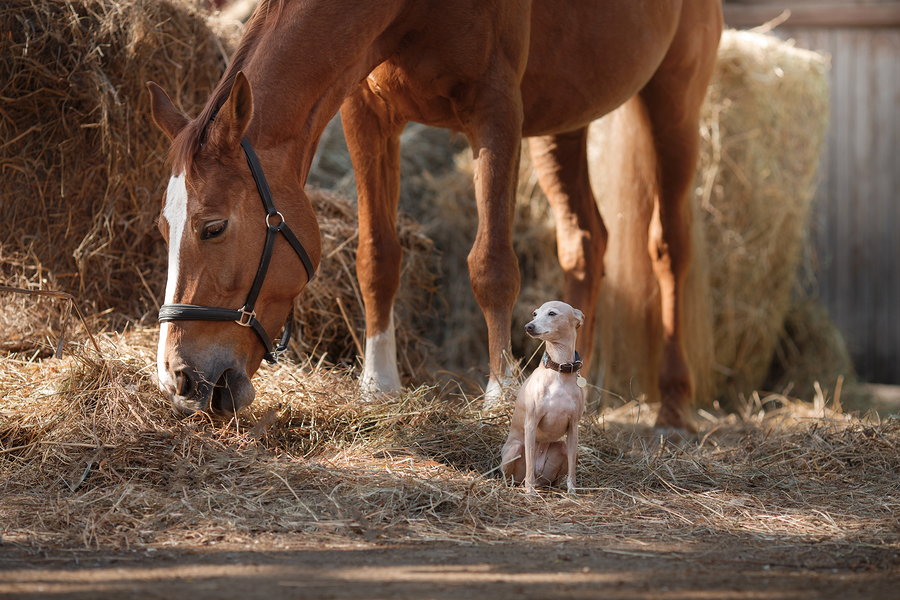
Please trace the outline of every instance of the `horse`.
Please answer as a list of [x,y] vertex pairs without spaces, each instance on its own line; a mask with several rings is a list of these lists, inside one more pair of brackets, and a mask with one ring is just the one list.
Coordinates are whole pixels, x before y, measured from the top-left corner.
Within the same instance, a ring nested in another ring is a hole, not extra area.
[[432,2],[417,0],[261,0],[226,71],[196,119],[185,117],[160,87],[148,82],[153,120],[171,140],[171,171],[158,224],[168,246],[168,269],[158,348],[158,384],[179,410],[233,413],[253,402],[251,378],[263,360],[278,358],[271,341],[321,260],[321,237],[304,187],[318,141],[328,122],[339,110],[358,185],[359,238],[356,270],[365,309],[366,339],[360,385],[369,393],[392,393],[401,389],[395,346],[393,304],[400,280],[401,249],[396,232],[400,171],[399,138],[408,121],[465,133],[474,153],[478,224],[468,263],[473,292],[487,323],[490,370],[485,397],[497,397],[511,376],[510,319],[521,281],[511,241],[516,180],[522,140],[527,137],[535,169],[556,218],[558,259],[565,276],[564,300],[586,314],[578,350],[585,364],[590,364],[607,233],[590,186],[586,153],[587,124],[629,101],[638,104],[651,131],[657,178],[648,250],[661,291],[663,358],[658,378],[662,403],[656,424],[676,428],[688,426],[693,383],[683,344],[682,287],[690,259],[690,217],[687,200],[699,153],[698,116],[713,70],[722,24],[721,0],[515,0]]

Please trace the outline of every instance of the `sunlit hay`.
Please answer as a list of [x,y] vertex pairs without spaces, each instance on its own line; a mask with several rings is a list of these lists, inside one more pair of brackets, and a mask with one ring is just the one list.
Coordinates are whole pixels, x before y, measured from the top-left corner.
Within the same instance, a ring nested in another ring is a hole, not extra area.
[[0,109],[4,117],[0,122],[0,168],[5,182],[0,191],[0,240],[4,263],[3,277],[33,278],[37,268],[41,274],[35,285],[53,285],[76,294],[96,313],[108,308],[135,319],[155,308],[163,283],[163,246],[156,224],[159,203],[166,180],[165,157],[169,143],[152,122],[146,83],[150,79],[167,89],[176,105],[188,112],[204,102],[224,68],[227,47],[209,30],[203,17],[176,1],[153,2],[97,0],[52,1],[11,0],[0,7],[0,23],[4,23],[0,44],[0,81],[4,81]]
[[704,141],[696,187],[710,255],[710,281],[713,304],[717,372],[715,390],[729,399],[759,388],[765,380],[774,351],[784,331],[785,318],[790,308],[812,199],[818,182],[816,175],[829,117],[828,59],[771,36],[748,32],[726,31],[720,44],[718,65],[700,124]]
[[[606,393],[600,402],[611,406],[634,398],[657,403],[660,399],[658,377],[663,353],[660,293],[649,255],[649,226],[653,211],[653,201],[657,194],[655,153],[645,109],[639,101],[632,100],[609,116],[593,124],[589,131],[589,164],[595,195],[610,238],[604,260],[605,272],[598,309],[597,352],[589,376],[592,382]],[[692,204],[685,207],[692,212],[691,262],[684,282],[683,326],[684,346],[695,386],[695,404],[709,407],[715,398],[712,387],[713,343],[712,318],[709,294],[709,254],[696,207]]]
[[[759,388],[764,382],[791,303],[811,201],[817,182],[815,176],[828,118],[827,59],[769,36],[747,32],[725,31],[720,46],[716,70],[701,117],[701,158],[693,196],[695,232],[684,305],[686,348],[694,376],[697,406],[708,406],[718,397],[730,400]],[[655,378],[660,358],[659,335],[659,296],[648,254],[646,228],[653,206],[631,200],[646,194],[626,176],[634,167],[619,145],[640,143],[627,128],[634,120],[634,106],[625,106],[592,127],[591,170],[602,212],[610,232],[600,320],[601,346],[600,386],[617,396],[659,398]]]
[[152,550],[175,544],[190,548],[271,540],[291,546],[328,543],[562,541],[575,536],[610,536],[637,543],[693,543],[722,533],[740,535],[747,545],[764,551],[774,543],[822,549],[826,567],[863,559],[870,565],[890,565],[900,539],[892,509],[900,460],[900,423],[844,414],[833,400],[821,392],[808,404],[777,395],[751,395],[737,412],[724,416],[700,410],[698,441],[665,443],[651,426],[655,416],[644,403],[631,402],[582,419],[577,498],[545,490],[536,499],[505,485],[497,475],[499,452],[507,431],[510,407],[483,412],[479,402],[439,400],[436,389],[419,388],[397,398],[360,403],[355,377],[345,371],[323,370],[310,363],[264,368],[257,377],[258,400],[235,421],[215,421],[204,415],[176,420],[152,381],[155,330],[101,337],[102,357],[87,347],[62,361],[33,362],[5,357],[0,364],[0,501],[4,545],[38,553],[48,549]]
[[[365,335],[365,318],[362,298],[356,276],[356,253],[358,242],[358,227],[356,207],[346,198],[325,190],[307,189],[322,235],[322,260],[316,276],[300,295],[295,313],[296,330],[299,334],[291,347],[300,356],[309,356],[314,363],[323,360],[326,365],[358,366],[358,357],[364,353]],[[435,301],[437,267],[431,241],[416,222],[402,213],[398,217],[397,231],[403,254],[400,285],[394,305],[399,365],[402,375],[416,383],[430,382],[434,368],[435,352],[427,339],[426,331],[437,326],[431,306]]]

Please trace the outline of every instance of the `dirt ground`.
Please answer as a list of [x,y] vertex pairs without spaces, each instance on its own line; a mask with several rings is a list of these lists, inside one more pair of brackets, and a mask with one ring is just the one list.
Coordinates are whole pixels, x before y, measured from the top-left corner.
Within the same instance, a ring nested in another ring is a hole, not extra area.
[[610,537],[576,538],[551,544],[522,542],[472,545],[439,542],[383,544],[305,545],[302,537],[286,536],[258,538],[254,543],[196,547],[150,548],[117,554],[26,549],[7,543],[0,547],[0,597],[33,599],[180,598],[204,599],[289,598],[425,598],[520,599],[557,598],[689,599],[710,598],[734,599],[897,598],[900,581],[900,556],[874,549],[869,553],[827,545],[776,543],[764,551],[747,540],[716,536],[691,545],[643,545]]

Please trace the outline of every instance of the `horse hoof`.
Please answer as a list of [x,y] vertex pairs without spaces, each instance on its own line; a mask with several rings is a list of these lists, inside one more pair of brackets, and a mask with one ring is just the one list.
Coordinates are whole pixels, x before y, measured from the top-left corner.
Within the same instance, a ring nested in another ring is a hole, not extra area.
[[516,381],[511,377],[503,377],[499,380],[493,377],[491,377],[485,390],[483,407],[488,410],[504,405],[509,401],[513,400],[512,386]]

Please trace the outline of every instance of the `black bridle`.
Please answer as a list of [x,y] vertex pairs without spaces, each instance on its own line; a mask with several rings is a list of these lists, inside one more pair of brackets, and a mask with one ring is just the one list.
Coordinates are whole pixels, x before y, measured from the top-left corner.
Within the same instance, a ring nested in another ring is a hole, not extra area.
[[[303,263],[310,282],[314,276],[315,269],[305,249],[286,223],[281,213],[276,209],[260,163],[248,139],[243,137],[241,144],[266,212],[265,220],[267,227],[264,249],[255,278],[243,307],[237,310],[184,304],[165,304],[160,308],[158,320],[163,323],[174,321],[192,320],[199,321],[232,321],[244,327],[252,328],[266,349],[265,360],[270,363],[276,363],[280,354],[287,348],[292,333],[293,307],[288,315],[279,344],[275,346],[262,325],[257,319],[254,307],[264,281],[274,250],[277,235],[281,233],[293,248]],[[280,221],[275,225],[271,221],[275,216]]]

